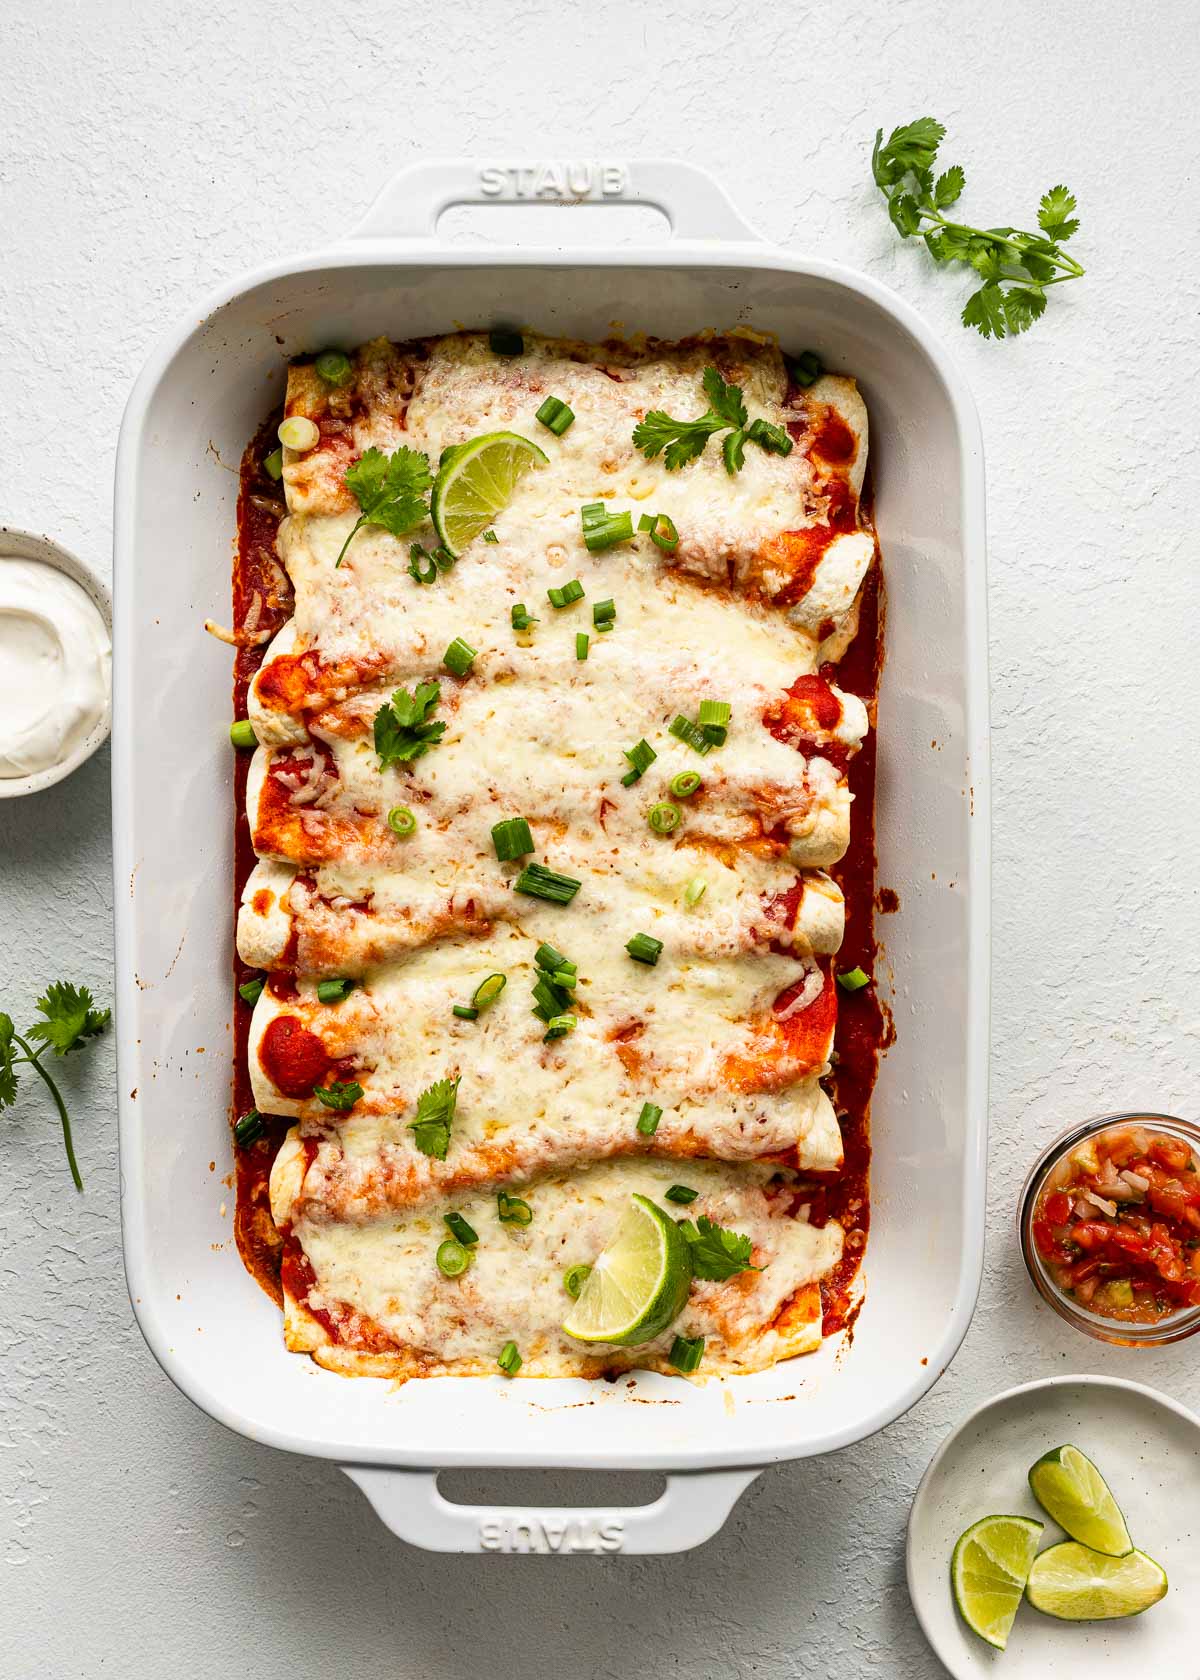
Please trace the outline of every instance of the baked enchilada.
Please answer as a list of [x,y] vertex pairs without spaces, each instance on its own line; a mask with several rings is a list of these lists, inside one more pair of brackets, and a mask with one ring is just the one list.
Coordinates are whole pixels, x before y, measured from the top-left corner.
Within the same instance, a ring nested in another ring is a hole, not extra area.
[[283,423],[254,440],[245,458],[234,591],[239,764],[238,1234],[246,1263],[283,1304],[286,1346],[342,1373],[592,1375],[635,1367],[701,1374],[753,1370],[815,1347],[845,1316],[867,1229],[867,1107],[880,1019],[869,985],[877,548],[862,503],[868,421],[855,384],[749,337],[596,346],[515,333],[464,333],[402,345],[382,340],[291,367]]

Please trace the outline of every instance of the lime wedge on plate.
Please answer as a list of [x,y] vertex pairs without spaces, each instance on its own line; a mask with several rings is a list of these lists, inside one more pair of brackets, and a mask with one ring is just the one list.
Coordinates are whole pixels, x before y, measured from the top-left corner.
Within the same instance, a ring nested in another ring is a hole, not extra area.
[[1099,1470],[1088,1457],[1069,1443],[1041,1457],[1029,1471],[1029,1483],[1038,1502],[1072,1539],[1097,1552],[1121,1558],[1134,1550],[1123,1515]]
[[995,1515],[981,1519],[965,1531],[956,1543],[951,1562],[952,1587],[956,1606],[967,1626],[992,1646],[1004,1650],[1045,1525],[1035,1520],[1015,1515]]
[[456,558],[474,538],[484,531],[507,505],[520,478],[533,467],[546,465],[549,457],[535,444],[513,432],[492,432],[450,448],[442,456],[431,497],[431,516],[441,544]]
[[1124,1618],[1140,1614],[1164,1597],[1169,1587],[1163,1568],[1137,1549],[1120,1558],[1098,1553],[1072,1540],[1051,1547],[1036,1558],[1029,1576],[1027,1596],[1032,1607],[1046,1614],[1069,1622]]
[[631,1346],[644,1344],[662,1333],[684,1308],[692,1276],[689,1244],[672,1219],[644,1195],[634,1194],[606,1247],[600,1253],[562,1329],[575,1340]]

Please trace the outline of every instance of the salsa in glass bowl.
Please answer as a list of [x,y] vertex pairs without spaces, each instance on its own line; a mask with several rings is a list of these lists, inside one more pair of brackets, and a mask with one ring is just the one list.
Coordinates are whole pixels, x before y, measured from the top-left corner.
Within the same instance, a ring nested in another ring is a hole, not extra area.
[[1154,1114],[1109,1115],[1074,1126],[1043,1153],[1027,1180],[1020,1213],[1021,1248],[1034,1285],[1061,1316],[1100,1339],[1131,1345],[1147,1345],[1178,1340],[1200,1328],[1200,1126],[1170,1116]]

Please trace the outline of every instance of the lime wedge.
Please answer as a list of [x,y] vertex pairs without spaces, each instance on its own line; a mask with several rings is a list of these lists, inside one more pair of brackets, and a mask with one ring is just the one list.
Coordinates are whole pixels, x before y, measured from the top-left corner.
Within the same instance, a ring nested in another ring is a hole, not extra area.
[[533,467],[547,464],[548,456],[535,444],[516,433],[494,431],[444,451],[431,497],[431,516],[441,544],[455,557],[494,520],[495,516],[506,507],[520,478]]
[[1140,1614],[1163,1598],[1168,1590],[1167,1577],[1161,1567],[1141,1551],[1135,1550],[1120,1558],[1095,1552],[1073,1540],[1050,1547],[1037,1558],[1030,1573],[1027,1594],[1030,1604],[1039,1611],[1062,1620],[1081,1621],[1124,1618]]
[[1102,1475],[1092,1461],[1076,1447],[1068,1444],[1047,1453],[1030,1468],[1028,1479],[1035,1497],[1051,1518],[1059,1524],[1072,1539],[1097,1552],[1121,1558],[1134,1550],[1124,1517]]
[[663,1332],[686,1304],[692,1273],[689,1244],[674,1222],[664,1211],[643,1195],[634,1193],[611,1238],[595,1261],[577,1300],[562,1327],[575,1340],[633,1346],[648,1342]]
[[1045,1525],[1033,1519],[1015,1515],[995,1515],[981,1519],[964,1532],[957,1541],[951,1563],[952,1588],[957,1609],[969,1628],[995,1648],[1004,1650]]

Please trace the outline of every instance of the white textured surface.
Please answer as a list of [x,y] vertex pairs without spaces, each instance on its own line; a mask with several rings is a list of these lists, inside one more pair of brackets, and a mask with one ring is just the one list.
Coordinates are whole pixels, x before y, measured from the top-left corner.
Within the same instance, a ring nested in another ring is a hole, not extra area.
[[[0,522],[47,530],[107,571],[113,446],[126,391],[154,336],[212,284],[261,260],[330,238],[355,220],[389,170],[419,155],[685,155],[710,166],[768,238],[842,258],[890,280],[943,330],[973,380],[989,451],[996,872],[991,1253],[980,1308],[959,1359],[928,1398],[884,1435],[833,1458],[768,1472],[706,1549],[670,1560],[433,1559],[393,1542],[339,1471],[255,1448],[202,1417],[160,1376],[131,1321],[119,1260],[110,1047],[70,1071],[87,1195],[73,1195],[51,1115],[36,1092],[0,1124],[3,1361],[0,1377],[3,1674],[202,1680],[238,1667],[275,1677],[477,1675],[507,1647],[531,1670],[581,1677],[613,1664],[613,1628],[630,1628],[625,1650],[655,1672],[932,1677],[940,1672],[911,1615],[903,1583],[902,1532],[910,1493],[940,1437],[973,1403],[1010,1382],[1074,1368],[1132,1375],[1200,1403],[1195,1352],[1140,1355],[1094,1348],[1033,1303],[1010,1232],[1014,1200],[1030,1154],[1075,1115],[1138,1102],[1193,1115],[1200,1009],[1191,992],[1200,927],[1193,852],[1200,811],[1190,717],[1194,705],[1197,316],[1194,115],[1200,92],[1200,46],[1187,0],[1136,9],[1085,0],[884,4],[735,9],[714,4],[420,8],[342,0],[283,8],[233,1],[5,7],[5,96],[0,113],[0,307],[6,468]],[[1064,178],[1081,197],[1088,278],[1053,298],[1048,318],[1025,341],[988,346],[955,323],[967,282],[897,243],[867,173],[871,133],[929,109],[948,123],[980,222],[1026,221],[1042,188]],[[0,1006],[24,1015],[43,981],[64,974],[108,991],[111,905],[106,752],[63,786],[0,809]],[[547,1487],[491,1480],[489,1492],[553,1497],[571,1477]]]

